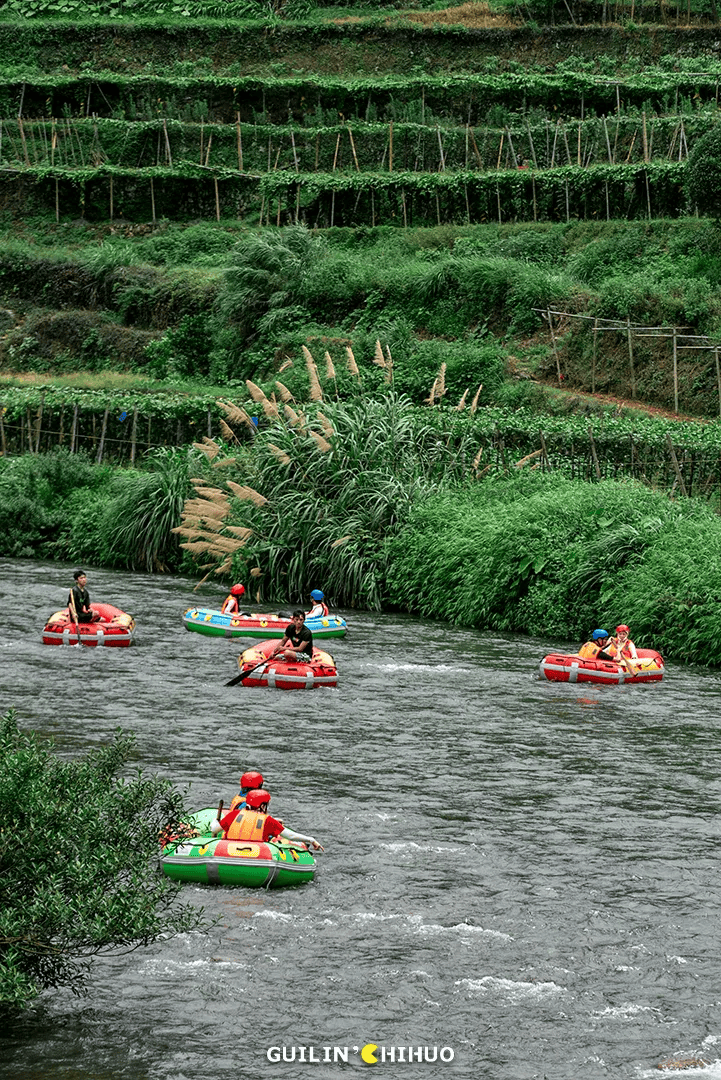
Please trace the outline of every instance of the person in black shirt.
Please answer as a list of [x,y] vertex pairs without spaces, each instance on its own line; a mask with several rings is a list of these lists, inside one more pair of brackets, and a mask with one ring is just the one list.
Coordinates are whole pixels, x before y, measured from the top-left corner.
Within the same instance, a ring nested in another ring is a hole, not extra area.
[[95,621],[99,617],[91,610],[89,593],[86,588],[87,576],[83,570],[77,570],[73,575],[76,583],[70,591],[68,599],[68,605],[71,617],[75,622],[75,614],[79,623],[89,623]]
[[311,662],[313,651],[313,637],[311,631],[304,625],[305,613],[301,610],[295,610],[292,616],[292,622],[285,628],[285,636],[272,655],[282,659],[304,662]]

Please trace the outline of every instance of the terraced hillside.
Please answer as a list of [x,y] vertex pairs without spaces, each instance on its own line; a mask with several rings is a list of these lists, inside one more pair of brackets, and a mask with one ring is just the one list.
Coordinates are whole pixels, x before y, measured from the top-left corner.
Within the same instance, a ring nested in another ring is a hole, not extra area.
[[[596,349],[572,323],[555,339],[540,313],[554,309],[634,326],[667,325],[705,337],[721,324],[714,234],[696,229],[699,208],[686,182],[689,154],[718,123],[721,64],[714,4],[483,4],[409,12],[382,5],[352,9],[303,3],[275,4],[107,4],[68,0],[50,13],[39,0],[11,0],[0,12],[0,206],[5,247],[0,283],[8,314],[0,361],[9,370],[129,367],[156,379],[172,374],[224,382],[268,377],[313,337],[356,346],[356,330],[407,351],[441,344],[403,388],[418,398],[432,362],[454,364],[489,392],[498,379],[472,360],[481,337],[518,357],[526,346],[508,347],[508,335],[537,335],[530,369],[595,389],[604,383]],[[324,238],[325,278],[318,269],[319,247],[292,271],[278,271],[288,288],[281,315],[270,320],[262,298],[228,316],[226,275],[236,240],[300,224]],[[636,396],[636,381],[653,399],[682,410],[715,411],[713,357],[680,359],[674,343],[674,377],[651,380],[631,367],[630,380],[606,379],[606,388]],[[598,269],[577,268],[579,249],[607,242],[606,269],[619,248],[618,276],[627,283],[642,266],[646,240],[637,232],[634,252],[617,240],[619,223],[659,223],[654,250],[667,269],[621,303],[596,294],[605,280]],[[206,345],[178,360],[166,338],[189,321]],[[515,264],[498,276],[467,261],[508,257],[510,236]],[[412,280],[389,281],[394,260],[417,257]],[[646,360],[669,368],[668,342],[658,341]],[[152,342],[164,332],[169,363],[153,361]],[[353,245],[376,268],[361,280]],[[403,252],[383,235],[388,228],[409,238]],[[682,284],[672,282],[671,263],[684,266]],[[550,240],[547,229],[565,226],[574,231]],[[529,282],[527,266],[541,263],[544,273]]]

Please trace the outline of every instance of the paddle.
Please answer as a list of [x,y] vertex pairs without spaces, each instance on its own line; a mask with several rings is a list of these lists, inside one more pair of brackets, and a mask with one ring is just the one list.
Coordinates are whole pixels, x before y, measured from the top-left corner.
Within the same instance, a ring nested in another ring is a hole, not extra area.
[[247,671],[241,673],[225,683],[225,686],[234,686],[248,677],[259,668],[261,667],[273,657],[265,657],[257,664],[252,668]]
[[72,588],[69,594],[69,610],[73,617],[75,625],[77,640],[77,644],[81,645],[81,639],[79,631],[79,626],[77,612],[75,606]]

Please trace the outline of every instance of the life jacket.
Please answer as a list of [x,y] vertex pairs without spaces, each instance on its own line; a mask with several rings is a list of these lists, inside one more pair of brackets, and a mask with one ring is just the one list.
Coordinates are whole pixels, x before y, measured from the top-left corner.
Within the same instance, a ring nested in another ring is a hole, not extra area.
[[221,608],[221,614],[236,614],[239,610],[239,605],[237,597],[230,593],[226,598]]
[[578,651],[577,655],[582,658],[591,660],[595,659],[600,651],[600,647],[593,641],[585,642]]
[[[329,612],[328,606],[323,602],[315,604],[311,610],[306,616],[308,618],[320,618],[328,616]],[[316,610],[319,606],[322,610],[319,612]]]
[[635,659],[632,649],[629,647],[633,644],[628,639],[623,647],[619,650],[619,643],[614,639],[612,643],[616,654],[626,659]]
[[259,842],[263,842],[264,828],[268,814],[243,807],[229,827],[226,834],[226,839],[233,840],[249,840]]
[[229,809],[229,813],[235,809],[241,805],[245,803],[245,796],[241,793],[239,793],[234,796],[232,800]]

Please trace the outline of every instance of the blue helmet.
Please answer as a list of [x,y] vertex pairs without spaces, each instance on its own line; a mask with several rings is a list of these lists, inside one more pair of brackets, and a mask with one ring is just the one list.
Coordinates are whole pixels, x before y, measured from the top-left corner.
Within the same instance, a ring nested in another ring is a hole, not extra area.
[[605,638],[609,637],[608,632],[602,629],[595,629],[592,635],[592,639],[595,641],[601,638]]
[[317,589],[315,589],[310,592],[310,596],[314,601],[319,602],[323,601],[324,595],[322,591]]

